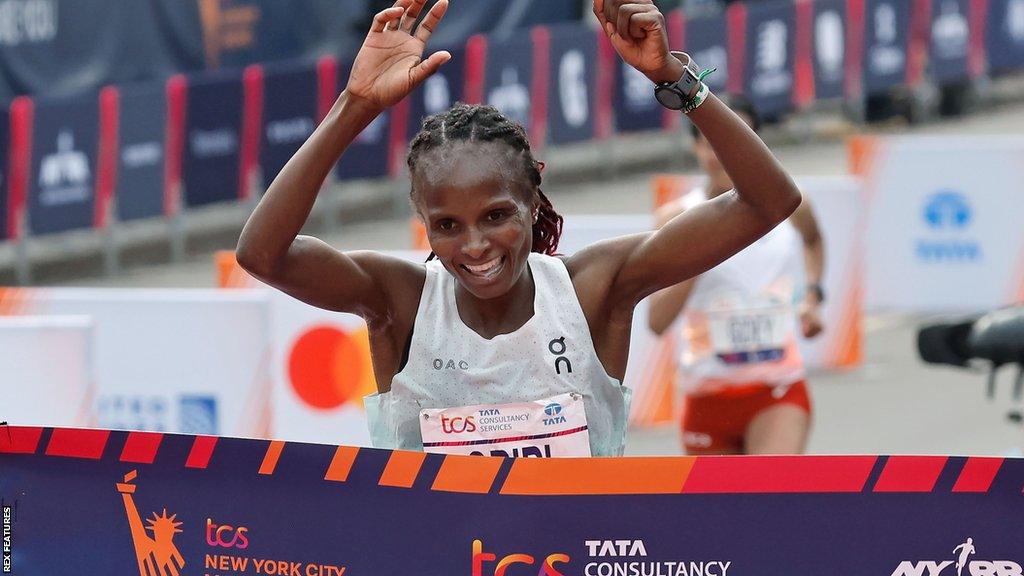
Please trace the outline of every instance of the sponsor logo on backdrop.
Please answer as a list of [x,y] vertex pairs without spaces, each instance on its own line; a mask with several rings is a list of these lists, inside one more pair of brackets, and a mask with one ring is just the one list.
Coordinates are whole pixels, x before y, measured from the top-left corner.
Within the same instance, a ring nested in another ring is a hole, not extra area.
[[[275,576],[345,576],[347,566],[309,562],[271,559],[252,555],[249,527],[220,524],[207,516],[205,534],[206,544],[214,553],[206,552],[203,557],[203,569],[217,571],[217,576],[240,576],[244,574]],[[137,471],[133,470],[124,476],[123,482],[116,483],[117,492],[121,495],[134,546],[139,576],[182,576],[187,561],[174,541],[177,535],[183,533],[184,521],[178,521],[177,514],[168,514],[167,508],[163,508],[161,514],[154,512],[144,525],[135,501]],[[235,556],[225,553],[229,550],[245,550],[250,556]],[[210,572],[201,573],[213,576]]]
[[227,156],[238,150],[238,137],[234,130],[227,128],[220,128],[211,130],[193,130],[190,134],[191,150],[197,157],[203,159]]
[[[116,489],[121,495],[134,547],[140,576],[179,576],[185,565],[184,559],[174,542],[176,535],[183,532],[181,528],[182,522],[177,521],[177,515],[172,513],[169,517],[166,507],[160,515],[154,512],[144,525],[134,499],[137,486],[132,483],[138,473],[134,470],[124,476],[123,482],[116,484]],[[147,534],[147,530],[153,535]]]
[[[140,430],[146,431],[212,435],[219,434],[218,417],[218,405],[215,397],[202,395],[181,395],[176,397],[129,395],[108,395],[97,398],[97,415],[100,426],[104,428]],[[177,426],[172,425],[175,421],[172,407],[177,409]]]
[[145,168],[158,165],[162,161],[163,155],[163,145],[159,142],[151,141],[127,145],[123,148],[121,156],[124,167],[131,169]]
[[75,148],[74,135],[70,129],[62,129],[57,136],[56,151],[43,157],[40,166],[39,180],[40,194],[40,203],[47,207],[84,202],[91,196],[91,171],[87,154]]
[[842,18],[839,13],[833,10],[828,10],[820,13],[817,17],[815,23],[815,53],[820,71],[827,81],[837,81],[842,78],[844,65],[845,47],[844,28]]
[[266,128],[267,142],[272,145],[278,145],[304,142],[313,131],[315,127],[313,120],[308,117],[301,116],[292,118],[267,122]]
[[669,576],[728,576],[728,571],[732,565],[732,561],[683,559],[657,560],[649,557],[647,548],[643,540],[635,539],[605,540],[596,539],[584,541],[589,560],[584,567],[583,576],[615,576],[626,575],[633,576],[646,575]]
[[941,560],[904,560],[896,568],[890,576],[1021,576],[1024,572],[1020,563],[1012,560],[989,560],[971,559],[981,557],[975,547],[974,539],[969,537],[951,550],[950,558]]
[[[549,554],[541,560],[540,556],[522,553],[512,553],[499,557],[498,553],[485,551],[482,540],[476,539],[472,543],[471,572],[472,576],[504,576],[507,572],[519,574],[537,574],[537,576],[567,576],[567,574],[561,571],[561,565],[568,563],[571,559],[569,555],[562,553],[553,553]],[[521,568],[509,568],[517,565]],[[522,566],[531,566],[528,570]]]
[[916,241],[915,251],[918,259],[924,262],[976,262],[981,260],[983,255],[980,243],[971,233],[971,228],[974,218],[974,212],[967,196],[954,190],[941,190],[926,197],[922,212],[922,219],[926,229]]
[[774,19],[759,24],[757,31],[757,42],[755,59],[757,72],[752,81],[752,91],[764,95],[772,95],[782,93],[789,89],[792,83],[792,75],[786,68],[788,50],[787,45],[789,34],[789,29],[783,21],[778,19]]
[[499,109],[502,113],[523,126],[529,126],[529,114],[530,96],[528,88],[519,81],[518,70],[514,67],[510,66],[502,69],[500,85],[492,89],[488,97],[488,103]]
[[58,0],[1,0],[0,5],[0,46],[16,47],[25,44],[38,44],[52,41],[58,36]]
[[960,3],[956,0],[944,0],[939,7],[940,14],[935,20],[932,26],[932,43],[938,55],[943,58],[956,58],[966,56],[968,41],[968,23],[966,18],[960,11]]
[[889,75],[897,72],[903,67],[905,58],[904,50],[895,44],[898,38],[897,15],[895,7],[889,3],[879,3],[873,13],[874,36],[875,42],[870,48],[869,59],[869,65],[876,75]]
[[586,67],[584,54],[579,50],[570,50],[563,55],[559,64],[559,90],[562,113],[567,123],[574,128],[578,128],[584,125],[589,117],[589,110],[588,93],[585,76]]

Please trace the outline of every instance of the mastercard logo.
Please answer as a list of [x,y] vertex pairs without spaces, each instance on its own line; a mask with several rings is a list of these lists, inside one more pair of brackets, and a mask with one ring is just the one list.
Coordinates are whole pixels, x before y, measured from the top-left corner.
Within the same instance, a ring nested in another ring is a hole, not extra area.
[[376,386],[371,360],[367,327],[352,331],[344,331],[333,325],[321,325],[312,327],[300,335],[292,344],[288,357],[288,376],[292,388],[302,402],[316,409],[329,410],[339,408],[347,402],[354,402],[361,407],[363,396],[376,392]]

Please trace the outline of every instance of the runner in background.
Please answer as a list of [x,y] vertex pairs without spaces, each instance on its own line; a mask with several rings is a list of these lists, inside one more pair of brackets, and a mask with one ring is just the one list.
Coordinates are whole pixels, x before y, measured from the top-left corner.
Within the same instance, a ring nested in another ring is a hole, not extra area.
[[448,2],[439,0],[417,26],[425,0],[398,0],[394,7],[379,12],[355,61],[347,85],[326,118],[278,175],[243,228],[236,255],[239,263],[257,278],[313,306],[361,315],[367,322],[378,393],[364,399],[375,447],[516,456],[611,456],[623,453],[630,391],[623,386],[634,307],[646,296],[708,270],[762,236],[788,217],[800,203],[800,192],[758,136],[703,85],[688,56],[669,52],[664,16],[648,1],[594,0],[594,13],[619,56],[651,80],[651,97],[689,116],[720,155],[737,188],[674,219],[659,230],[601,241],[565,258],[556,255],[562,220],[541,190],[541,163],[533,157],[525,130],[491,106],[458,104],[448,111],[427,118],[408,155],[412,204],[425,226],[434,258],[423,265],[371,251],[340,252],[318,239],[299,235],[327,174],[359,133],[384,111],[401,100],[452,57],[442,50],[424,58],[424,47],[444,16]]
[[[651,296],[649,328],[661,335],[682,315],[682,342],[678,378],[686,396],[681,425],[683,446],[688,454],[802,454],[809,434],[811,409],[803,362],[797,347],[795,321],[805,337],[814,337],[823,329],[818,309],[824,298],[821,282],[824,260],[823,240],[807,198],[792,216],[755,243],[708,272]],[[694,128],[694,151],[707,178],[705,187],[695,189],[659,210],[657,217],[659,227],[686,211],[692,210],[734,188],[734,184],[707,140]],[[760,125],[755,110],[746,99],[734,96],[725,100],[756,132]]]

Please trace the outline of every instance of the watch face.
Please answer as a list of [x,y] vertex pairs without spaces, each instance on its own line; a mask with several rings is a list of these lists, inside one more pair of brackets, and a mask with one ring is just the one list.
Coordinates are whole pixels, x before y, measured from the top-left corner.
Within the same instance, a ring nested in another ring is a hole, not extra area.
[[681,110],[683,107],[683,100],[681,95],[671,87],[664,87],[658,87],[655,91],[656,98],[660,104],[669,109],[674,110]]

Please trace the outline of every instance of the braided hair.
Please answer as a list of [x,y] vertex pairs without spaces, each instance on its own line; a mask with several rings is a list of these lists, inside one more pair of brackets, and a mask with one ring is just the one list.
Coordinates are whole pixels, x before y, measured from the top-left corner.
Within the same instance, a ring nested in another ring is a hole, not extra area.
[[453,142],[502,142],[508,145],[522,163],[522,169],[527,177],[527,181],[536,189],[540,202],[537,220],[533,225],[532,252],[555,256],[563,225],[563,218],[554,209],[550,201],[540,189],[542,164],[533,157],[526,133],[522,126],[508,118],[492,106],[457,103],[448,111],[427,117],[423,122],[421,130],[412,141],[407,159],[410,174],[414,173],[423,154]]

